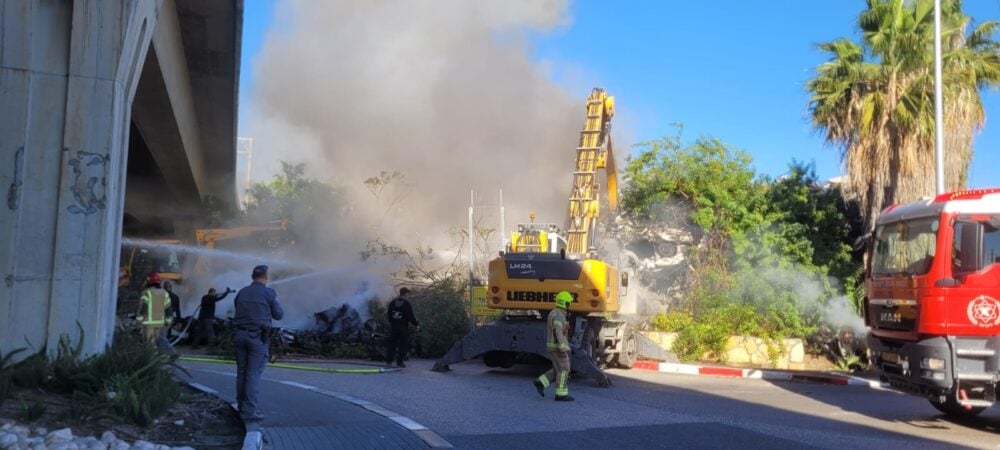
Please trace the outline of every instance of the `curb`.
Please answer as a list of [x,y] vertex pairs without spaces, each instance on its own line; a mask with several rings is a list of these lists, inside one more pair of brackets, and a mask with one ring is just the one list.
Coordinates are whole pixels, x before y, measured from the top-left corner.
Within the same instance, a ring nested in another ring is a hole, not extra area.
[[348,395],[327,390],[301,383],[289,381],[272,380],[285,385],[311,391],[323,395],[341,400],[350,403],[387,418],[413,433],[432,448],[452,448],[454,447],[439,435],[433,431],[411,419],[389,410],[371,402]]
[[863,386],[878,389],[883,387],[880,382],[849,375],[839,375],[815,372],[805,373],[797,373],[785,371],[726,367],[718,366],[707,366],[673,363],[661,363],[653,361],[636,361],[632,369],[646,370],[677,374],[772,380],[787,381],[802,381],[850,386]]
[[[262,433],[258,430],[252,429],[244,421],[244,427],[246,432],[242,446],[242,450],[262,450],[263,446],[263,440]],[[190,381],[186,383],[193,388],[206,394],[214,396],[222,400],[239,416],[236,403],[224,398],[218,391],[197,382]]]

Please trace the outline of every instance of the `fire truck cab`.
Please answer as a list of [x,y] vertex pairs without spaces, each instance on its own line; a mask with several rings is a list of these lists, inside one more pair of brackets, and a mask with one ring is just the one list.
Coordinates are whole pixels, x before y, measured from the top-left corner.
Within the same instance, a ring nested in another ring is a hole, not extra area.
[[1000,375],[1000,188],[954,192],[908,204],[886,208],[879,217],[869,242],[866,272],[866,297],[863,304],[866,325],[870,327],[869,342],[871,360],[883,380],[898,389],[927,397],[934,407],[949,415],[966,416],[978,414],[995,403]]

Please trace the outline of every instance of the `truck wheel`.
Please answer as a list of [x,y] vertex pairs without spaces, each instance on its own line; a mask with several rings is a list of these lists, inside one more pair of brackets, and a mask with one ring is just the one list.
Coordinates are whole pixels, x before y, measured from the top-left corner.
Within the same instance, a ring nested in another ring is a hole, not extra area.
[[947,415],[954,418],[969,418],[977,416],[985,410],[985,407],[974,407],[970,409],[967,409],[963,406],[952,396],[948,396],[948,400],[943,403],[941,403],[931,400],[930,402],[934,408]]
[[629,329],[626,334],[621,344],[622,346],[621,350],[618,354],[616,360],[616,366],[627,369],[631,369],[638,357],[638,343],[634,334]]

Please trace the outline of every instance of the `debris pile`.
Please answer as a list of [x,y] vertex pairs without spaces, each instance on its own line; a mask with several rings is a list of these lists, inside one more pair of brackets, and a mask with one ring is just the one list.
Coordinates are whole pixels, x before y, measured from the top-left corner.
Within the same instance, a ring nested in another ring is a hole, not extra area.
[[664,214],[664,218],[653,223],[641,223],[623,216],[616,217],[611,227],[612,235],[618,246],[619,268],[631,272],[642,288],[636,312],[641,315],[651,315],[665,311],[672,302],[681,298],[687,285],[690,268],[688,254],[702,243],[702,237],[699,229],[688,221],[689,216],[681,211],[672,211],[672,214]]

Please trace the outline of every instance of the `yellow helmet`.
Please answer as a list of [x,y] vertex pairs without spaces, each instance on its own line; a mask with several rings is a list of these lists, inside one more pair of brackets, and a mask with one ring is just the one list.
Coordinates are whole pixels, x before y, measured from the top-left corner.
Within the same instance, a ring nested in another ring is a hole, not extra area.
[[556,295],[555,300],[556,305],[558,308],[567,309],[569,304],[573,302],[573,296],[569,292],[565,291],[561,291]]

